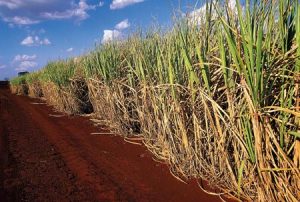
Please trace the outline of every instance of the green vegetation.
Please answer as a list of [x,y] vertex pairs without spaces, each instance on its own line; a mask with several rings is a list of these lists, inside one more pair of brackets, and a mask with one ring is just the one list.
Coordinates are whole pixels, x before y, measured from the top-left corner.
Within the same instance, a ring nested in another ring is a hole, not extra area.
[[26,83],[26,79],[29,74],[27,75],[20,76],[15,78],[10,81],[10,85],[16,86],[21,85]]
[[[300,10],[299,2],[295,0],[269,1],[251,1],[247,0],[243,8],[237,0],[235,7],[211,1],[207,5],[200,24],[193,14],[181,20],[167,33],[154,32],[134,34],[125,41],[106,44],[76,61],[62,61],[50,63],[42,70],[37,73],[25,76],[27,81],[37,80],[54,83],[60,90],[64,86],[71,85],[77,71],[87,87],[89,97],[97,116],[107,119],[124,134],[141,134],[145,144],[158,158],[169,162],[172,173],[177,176],[202,178],[219,186],[223,193],[248,200],[267,201],[299,201],[300,178],[299,105],[299,93],[300,47]],[[25,77],[19,77],[11,81],[12,85],[21,85]]]

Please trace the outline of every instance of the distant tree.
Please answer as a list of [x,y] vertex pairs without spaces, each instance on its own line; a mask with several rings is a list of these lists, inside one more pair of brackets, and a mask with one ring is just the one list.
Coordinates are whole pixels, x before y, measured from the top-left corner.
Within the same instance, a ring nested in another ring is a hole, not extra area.
[[10,78],[6,77],[5,76],[4,81],[9,81],[9,79]]
[[22,76],[28,74],[30,72],[26,71],[22,71],[24,72],[20,72],[19,71],[18,76]]

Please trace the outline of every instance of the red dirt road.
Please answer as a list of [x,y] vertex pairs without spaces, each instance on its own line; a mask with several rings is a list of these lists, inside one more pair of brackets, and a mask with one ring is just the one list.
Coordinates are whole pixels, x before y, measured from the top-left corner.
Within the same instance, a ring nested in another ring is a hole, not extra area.
[[93,135],[89,133],[105,131],[92,125],[88,118],[73,116],[54,117],[48,114],[59,114],[46,105],[35,105],[42,101],[22,96],[11,95],[8,89],[1,87],[0,93],[0,201],[104,201],[153,201],[169,202],[219,201],[219,197],[214,197],[201,192],[194,182],[186,185],[176,180],[170,173],[167,166],[153,161],[151,155],[144,146],[136,145],[125,142],[122,137],[107,135]]

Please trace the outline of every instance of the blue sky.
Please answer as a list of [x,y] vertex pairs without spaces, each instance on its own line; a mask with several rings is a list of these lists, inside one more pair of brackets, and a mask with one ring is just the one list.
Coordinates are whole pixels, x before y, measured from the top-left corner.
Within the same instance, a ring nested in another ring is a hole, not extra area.
[[33,71],[43,67],[47,62],[58,59],[63,59],[83,54],[94,48],[96,43],[99,44],[119,38],[125,37],[138,28],[146,29],[154,24],[159,24],[162,26],[170,26],[172,23],[172,16],[174,11],[180,7],[183,11],[192,10],[198,0],[90,0],[0,0],[0,80],[6,77],[10,78],[16,76],[18,71]]

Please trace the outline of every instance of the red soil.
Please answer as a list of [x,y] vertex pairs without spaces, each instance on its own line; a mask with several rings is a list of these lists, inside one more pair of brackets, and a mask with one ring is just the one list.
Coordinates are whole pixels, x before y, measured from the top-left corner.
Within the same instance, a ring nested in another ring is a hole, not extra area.
[[101,135],[93,135],[89,133],[105,131],[92,125],[88,118],[75,116],[52,117],[48,114],[59,114],[46,105],[33,105],[34,102],[42,102],[39,100],[10,94],[9,90],[5,88],[0,88],[0,201],[160,201],[165,202],[170,201],[174,202],[211,201],[220,201],[218,197],[204,194],[193,181],[185,184],[177,180],[171,175],[167,166],[153,161],[152,156],[144,146],[136,145],[125,142],[121,136]]

